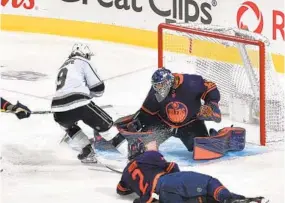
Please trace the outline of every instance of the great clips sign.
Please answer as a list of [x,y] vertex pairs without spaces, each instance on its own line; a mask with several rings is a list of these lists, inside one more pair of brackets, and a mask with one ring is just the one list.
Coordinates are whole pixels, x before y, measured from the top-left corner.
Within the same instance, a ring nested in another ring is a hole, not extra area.
[[[213,7],[217,6],[217,0],[212,0],[210,3],[205,1],[191,0],[171,0],[171,3],[166,5],[162,0],[159,4],[157,0],[143,0],[144,2],[136,0],[93,0],[98,3],[98,7],[99,6],[106,8],[115,8],[119,10],[128,11],[132,10],[137,13],[143,12],[146,6],[155,14],[159,16],[163,17],[169,22],[199,22],[205,24],[211,24],[212,20],[212,16],[211,12]],[[73,3],[77,2],[88,6],[89,0],[61,0],[68,3]]]
[[266,5],[262,5],[260,1],[252,2],[254,1],[244,1],[238,9],[236,18],[237,26],[240,28],[247,28],[252,31],[257,33],[264,34],[265,30],[269,35],[268,31],[271,31],[272,39],[275,40],[281,39],[285,40],[284,12],[281,10],[275,9],[271,9]]
[[11,6],[16,9],[19,8],[29,9],[33,9],[35,5],[35,0],[1,0],[1,6],[5,7],[7,6]]

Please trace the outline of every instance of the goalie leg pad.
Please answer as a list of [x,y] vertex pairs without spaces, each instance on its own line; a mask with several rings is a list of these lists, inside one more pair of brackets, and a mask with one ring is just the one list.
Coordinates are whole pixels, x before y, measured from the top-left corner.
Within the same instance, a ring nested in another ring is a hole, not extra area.
[[193,159],[196,160],[205,160],[219,158],[223,156],[226,152],[231,151],[240,151],[244,149],[245,145],[245,141],[246,131],[244,128],[236,127],[227,127],[218,131],[217,135],[208,137],[198,137],[194,138],[194,144]]

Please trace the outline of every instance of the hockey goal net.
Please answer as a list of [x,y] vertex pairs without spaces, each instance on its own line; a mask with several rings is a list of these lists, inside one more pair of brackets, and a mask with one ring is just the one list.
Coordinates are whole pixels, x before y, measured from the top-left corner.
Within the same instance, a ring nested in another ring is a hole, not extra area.
[[268,40],[264,37],[258,34],[247,31],[234,28],[226,28],[214,26],[195,24],[169,24],[161,23],[158,28],[158,66],[167,68],[175,72],[202,75],[204,79],[215,82],[221,94],[220,107],[223,115],[222,122],[218,124],[211,122],[207,122],[208,128],[212,127],[216,129],[231,125],[243,127],[247,130],[247,142],[263,144],[284,140],[284,124],[285,120],[284,115],[284,91],[273,64],[270,53],[268,52],[269,44]]

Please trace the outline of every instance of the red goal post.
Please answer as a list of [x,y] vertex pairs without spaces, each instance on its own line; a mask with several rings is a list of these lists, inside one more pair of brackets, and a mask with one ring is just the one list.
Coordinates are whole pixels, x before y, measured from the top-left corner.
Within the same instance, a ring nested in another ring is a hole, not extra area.
[[266,106],[265,101],[266,103],[266,90],[265,92],[266,87],[265,64],[266,64],[265,57],[265,43],[262,41],[254,39],[246,39],[242,37],[237,36],[233,36],[226,34],[204,30],[188,27],[178,25],[174,24],[169,24],[163,23],[158,26],[158,67],[160,68],[165,66],[164,61],[164,36],[165,36],[164,32],[168,30],[192,35],[197,35],[209,38],[230,41],[228,42],[240,43],[248,45],[252,45],[258,47],[259,59],[259,86],[260,84],[259,98],[260,106],[259,104],[260,132],[260,144],[264,146],[266,143],[266,109],[265,111]]

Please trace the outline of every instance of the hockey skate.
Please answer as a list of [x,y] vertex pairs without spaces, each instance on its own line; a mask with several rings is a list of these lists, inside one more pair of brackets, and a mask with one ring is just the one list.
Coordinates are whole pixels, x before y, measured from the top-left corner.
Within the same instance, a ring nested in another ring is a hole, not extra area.
[[264,197],[253,197],[255,198],[251,198],[237,199],[233,199],[227,200],[223,203],[269,203],[269,200],[264,199]]
[[90,143],[89,145],[88,145],[82,149],[82,152],[77,156],[80,161],[85,164],[92,163],[97,163],[96,155],[95,154],[94,150],[91,145]]

